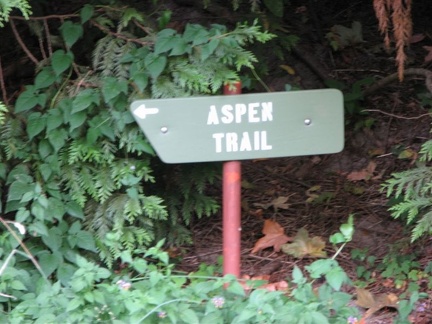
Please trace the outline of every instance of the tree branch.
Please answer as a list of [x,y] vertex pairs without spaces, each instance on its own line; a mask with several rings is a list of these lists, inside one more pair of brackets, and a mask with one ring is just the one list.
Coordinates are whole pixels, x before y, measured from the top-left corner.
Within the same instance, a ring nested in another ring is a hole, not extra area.
[[[431,94],[432,92],[432,71],[422,68],[411,68],[403,70],[404,77],[413,76],[421,76],[425,78],[425,83],[426,87]],[[398,73],[394,73],[378,81],[371,86],[367,88],[363,91],[364,96],[369,95],[378,90],[398,80],[399,75]]]
[[19,44],[23,50],[32,62],[36,65],[40,64],[39,63],[39,62],[33,54],[32,54],[23,41],[17,30],[14,22],[13,19],[10,19],[9,21],[14,35]]

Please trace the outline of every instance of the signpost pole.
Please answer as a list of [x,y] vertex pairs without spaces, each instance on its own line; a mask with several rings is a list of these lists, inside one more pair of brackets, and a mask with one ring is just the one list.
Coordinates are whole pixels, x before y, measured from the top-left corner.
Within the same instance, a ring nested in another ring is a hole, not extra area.
[[[229,161],[223,163],[223,249],[223,274],[232,274],[240,278],[240,263],[241,241],[241,163],[238,161]],[[237,82],[233,85],[224,85],[224,95],[235,95],[241,93],[241,82]]]

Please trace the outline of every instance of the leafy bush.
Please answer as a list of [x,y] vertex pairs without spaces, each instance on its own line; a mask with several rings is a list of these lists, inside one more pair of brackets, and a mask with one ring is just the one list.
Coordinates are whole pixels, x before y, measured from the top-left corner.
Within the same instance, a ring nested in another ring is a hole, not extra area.
[[[265,283],[261,281],[240,281],[230,274],[222,278],[213,276],[212,267],[201,266],[199,272],[188,274],[176,274],[166,252],[161,251],[162,241],[158,245],[143,252],[141,257],[133,257],[128,251],[122,252],[121,259],[125,265],[124,269],[115,273],[79,256],[75,257],[78,269],[74,271],[66,284],[56,281],[35,286],[34,291],[27,291],[23,288],[15,307],[0,314],[0,318],[3,322],[28,323],[66,322],[71,323],[91,323],[105,321],[119,323],[228,323],[346,323],[349,318],[358,318],[357,309],[347,306],[352,296],[341,291],[342,284],[349,283],[349,279],[334,259],[323,259],[310,264],[304,274],[298,267],[294,268],[288,289],[277,291],[270,291],[257,287]],[[316,289],[314,280],[322,277],[327,280]]]
[[[101,260],[109,267],[125,253],[134,254],[149,246],[160,236],[168,236],[175,240],[185,240],[185,233],[180,224],[189,222],[192,214],[209,215],[217,210],[217,203],[204,195],[205,184],[214,178],[215,172],[206,174],[199,170],[188,174],[190,181],[184,181],[179,168],[168,174],[134,121],[128,109],[131,100],[141,98],[176,97],[216,93],[223,83],[238,80],[241,67],[251,67],[256,57],[243,47],[256,40],[264,42],[273,36],[267,33],[260,32],[257,24],[239,24],[232,32],[222,25],[213,25],[209,28],[191,24],[186,26],[183,34],[172,29],[152,30],[150,18],[133,8],[109,6],[97,8],[87,5],[77,15],[63,16],[57,35],[53,27],[45,33],[57,42],[50,42],[44,53],[50,55],[38,65],[34,83],[25,86],[12,108],[0,105],[0,195],[1,199],[0,210],[5,219],[23,224],[29,231],[19,239],[28,242],[29,248],[38,260],[45,275],[56,279],[64,285],[73,280],[80,268]],[[14,254],[8,268],[16,270],[11,276],[10,286],[5,287],[5,293],[21,296],[20,291],[41,295],[37,282],[40,273],[34,270],[28,259]],[[3,232],[0,241],[0,258],[5,259],[18,245],[9,232]],[[46,28],[60,24],[52,18],[46,18]],[[83,47],[93,54],[90,63],[82,53]],[[178,233],[170,236],[165,230],[174,224]],[[65,292],[54,285],[49,294]],[[169,190],[169,196],[165,194],[168,184],[181,190]],[[54,302],[61,302],[61,298],[52,297]],[[11,302],[7,297],[0,301]]]
[[383,186],[383,190],[385,190],[388,197],[393,196],[392,205],[389,210],[394,218],[403,218],[408,226],[413,226],[412,229],[411,241],[415,241],[421,237],[432,234],[432,205],[431,201],[432,195],[432,168],[428,164],[432,159],[432,139],[423,144],[420,153],[420,157],[417,166],[412,169],[406,171],[395,173],[392,176]]
[[28,1],[26,0],[4,0],[6,1],[1,1],[0,6],[0,27],[4,27],[4,22],[8,20],[10,14],[14,9],[18,9],[22,14],[25,18],[28,18],[31,13],[31,8]]

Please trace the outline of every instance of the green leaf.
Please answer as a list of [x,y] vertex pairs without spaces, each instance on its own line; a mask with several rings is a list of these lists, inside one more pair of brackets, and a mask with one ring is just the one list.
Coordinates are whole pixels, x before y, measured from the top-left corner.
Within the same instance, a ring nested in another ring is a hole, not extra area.
[[176,31],[168,28],[169,29],[164,29],[162,30],[157,34],[155,43],[154,48],[154,53],[157,55],[168,52],[169,51],[173,48],[173,44],[172,42],[175,37],[176,33]]
[[70,21],[67,21],[63,23],[63,24],[60,28],[61,33],[66,44],[69,48],[70,47],[77,42],[76,41],[83,35],[83,29],[81,24],[75,24]]
[[219,45],[220,41],[219,39],[213,39],[209,42],[201,46],[201,61],[203,61],[207,60],[209,56],[213,54],[218,45]]
[[85,111],[81,111],[70,115],[69,123],[70,125],[69,131],[71,134],[73,130],[83,125],[87,118],[87,112]]
[[46,116],[42,116],[41,113],[37,112],[33,113],[28,116],[27,127],[27,133],[29,137],[30,140],[40,133],[45,129],[46,125]]
[[62,263],[57,269],[57,277],[64,286],[68,285],[76,269],[73,265],[65,263]]
[[335,267],[327,273],[326,272],[325,277],[328,283],[334,290],[339,291],[343,283],[345,283],[349,281],[347,276],[346,274],[340,266],[336,266],[338,267]]
[[84,300],[78,297],[75,297],[75,298],[68,302],[67,309],[66,307],[66,312],[69,312],[74,310],[78,308],[79,307],[84,304]]
[[209,40],[209,33],[203,26],[196,24],[187,24],[184,32],[183,37],[186,42],[192,42],[193,46],[205,43]]
[[96,128],[92,127],[87,130],[86,139],[86,143],[91,146],[92,145],[93,145],[101,134],[100,130]]
[[78,247],[89,251],[95,252],[97,251],[95,243],[94,236],[89,232],[81,230],[76,234],[77,240],[78,238],[77,245]]
[[336,266],[337,266],[337,262],[335,260],[329,259],[321,259],[323,260],[318,260],[313,262],[313,263],[308,266],[305,267],[310,274],[312,278],[319,278],[324,274],[328,273],[329,272]]
[[62,234],[61,230],[57,227],[51,227],[48,231],[48,235],[42,236],[42,240],[46,246],[48,246],[51,250],[51,251],[55,252],[59,251],[59,250],[62,245]]
[[330,242],[331,243],[335,245],[337,244],[344,243],[346,241],[344,235],[342,233],[338,232],[330,236],[329,240]]
[[26,221],[30,215],[30,211],[24,208],[20,208],[16,214],[15,219],[17,222],[22,223]]
[[82,91],[78,93],[78,94],[74,99],[72,103],[72,107],[71,114],[81,111],[88,108],[89,107],[94,104],[99,105],[100,101],[100,99],[99,95],[95,90],[91,89],[86,89]]
[[35,92],[35,88],[33,87],[29,87],[23,92],[19,95],[16,102],[15,103],[15,112],[17,113],[26,111],[34,107],[41,102],[40,101],[38,97],[38,96]]
[[52,197],[51,196],[48,200],[48,207],[47,207],[50,213],[53,217],[59,221],[61,221],[66,211],[65,212],[65,207],[62,201],[59,199]]
[[38,168],[40,173],[41,173],[43,179],[46,181],[49,179],[53,172],[52,173],[52,169],[50,165],[51,164],[44,163],[42,164],[40,164]]
[[139,73],[134,73],[132,76],[132,80],[138,88],[140,92],[143,92],[147,86],[148,84],[148,74],[144,72],[137,72]]
[[26,290],[26,287],[25,286],[21,281],[17,280],[13,280],[10,285],[11,288],[15,290]]
[[48,141],[49,140],[43,139],[40,141],[39,142],[38,150],[39,152],[39,156],[43,159],[45,158],[53,152],[52,147]]
[[46,276],[50,276],[60,265],[63,261],[62,255],[58,252],[54,253],[50,253],[45,251],[45,253],[41,254],[38,258],[39,263],[43,271]]
[[40,222],[36,222],[30,225],[29,226],[28,231],[32,233],[35,233],[42,236],[48,236],[48,229],[46,225],[44,223]]
[[114,98],[118,96],[121,93],[127,94],[128,89],[128,85],[126,81],[120,80],[116,78],[112,77],[108,77],[103,79],[102,90],[102,95],[104,96],[105,102],[109,102]]
[[167,61],[167,60],[166,56],[162,55],[156,55],[153,53],[149,53],[145,58],[144,62],[147,68],[149,73],[153,79],[156,79],[162,72],[165,68]]
[[252,309],[244,308],[246,309],[243,309],[238,317],[237,319],[236,317],[236,323],[242,323],[242,322],[246,323],[250,323],[250,321],[249,320],[257,315],[257,311]]
[[301,284],[305,282],[306,280],[303,275],[300,269],[296,266],[294,266],[294,268],[292,272],[293,282],[297,284]]
[[310,313],[311,317],[313,323],[328,324],[329,322],[327,318],[324,314],[321,313],[316,311],[313,311]]
[[177,36],[172,39],[172,49],[169,55],[170,56],[177,56],[182,55],[186,53],[190,53],[191,49],[192,49],[186,41],[181,37],[177,35]]
[[80,13],[81,23],[83,24],[87,22],[92,16],[94,12],[94,7],[91,5],[87,4],[81,9]]
[[283,17],[284,11],[284,5],[283,0],[264,0],[264,4],[271,13],[277,17]]
[[78,233],[81,229],[81,223],[79,221],[75,221],[70,227],[68,231],[68,233],[73,235]]
[[55,82],[57,78],[55,73],[54,72],[53,68],[49,67],[44,67],[41,72],[38,73],[35,79],[35,88],[38,89],[48,88],[50,86]]
[[111,271],[105,268],[98,268],[96,274],[96,280],[105,279],[110,277],[111,275]]
[[58,76],[63,72],[69,68],[71,67],[73,60],[73,54],[70,52],[65,53],[63,50],[58,50],[53,53],[53,54],[51,58],[51,64],[56,76]]
[[8,195],[8,201],[19,200],[17,201],[21,200],[23,195],[28,192],[34,192],[34,185],[32,182],[31,184],[17,180],[13,182],[9,188]]
[[233,294],[241,296],[245,296],[245,291],[243,286],[237,281],[233,281],[228,284],[228,286],[227,291]]
[[135,270],[139,273],[142,274],[146,272],[148,268],[148,264],[147,263],[144,259],[137,259],[133,261],[132,265]]
[[352,237],[354,233],[354,229],[353,214],[349,215],[349,218],[347,223],[341,225],[340,230],[343,235],[344,236],[346,241],[348,242],[352,240]]
[[181,312],[180,317],[185,323],[192,323],[190,324],[196,323],[200,323],[200,321],[198,317],[195,312],[191,309],[186,309]]
[[64,145],[68,136],[68,135],[67,131],[62,128],[58,129],[56,129],[52,131],[48,134],[48,139],[50,143],[53,147],[55,152],[58,152]]
[[48,133],[52,130],[58,128],[63,122],[63,117],[61,111],[58,109],[55,108],[50,110],[47,116],[47,133]]
[[79,205],[79,204],[74,201],[71,201],[66,204],[66,209],[67,213],[73,217],[81,219],[84,219],[84,214],[83,210]]

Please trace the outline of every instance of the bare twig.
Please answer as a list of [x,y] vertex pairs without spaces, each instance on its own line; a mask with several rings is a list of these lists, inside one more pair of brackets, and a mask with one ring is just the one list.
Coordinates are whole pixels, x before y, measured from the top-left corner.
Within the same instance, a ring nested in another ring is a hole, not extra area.
[[47,281],[48,280],[42,269],[34,257],[20,238],[16,233],[2,217],[0,217],[0,221],[7,229],[17,241],[22,248],[24,250],[28,257],[39,271],[44,277]]
[[117,38],[125,40],[129,42],[133,42],[144,46],[147,45],[151,44],[150,42],[144,41],[138,39],[132,38],[130,38],[120,33],[114,32],[96,22],[97,21],[91,20],[91,22],[94,26],[98,28],[102,31]]
[[0,59],[0,86],[2,93],[2,100],[5,105],[7,105],[9,104],[9,100],[8,99],[7,94],[4,77],[3,72],[3,70],[1,60],[1,56]]
[[427,116],[431,117],[431,113],[428,113],[413,117],[406,117],[385,112],[385,111],[374,109],[364,109],[366,110],[362,110],[362,112],[378,112],[395,118],[409,120],[414,120],[423,118]]
[[36,65],[38,65],[39,62],[33,54],[32,54],[23,41],[17,30],[14,22],[13,19],[10,19],[9,21],[14,35],[19,44],[31,61]]
[[44,21],[43,19],[44,28],[46,36],[46,40],[48,49],[49,56],[52,56],[53,52],[51,41],[51,37],[49,28],[48,21],[46,18]]
[[[432,71],[422,68],[410,68],[403,71],[403,75],[406,77],[411,76],[421,76],[425,78],[425,84],[428,90],[428,91],[432,93]],[[371,86],[365,89],[363,93],[365,96],[369,95],[378,90],[388,85],[389,84],[398,80],[399,75],[398,73],[394,73],[380,80]]]
[[42,36],[42,32],[40,33],[38,33],[38,40],[39,46],[42,56],[43,60],[46,60],[48,57],[45,50],[44,45],[43,37]]
[[79,17],[79,15],[77,14],[70,14],[66,15],[52,15],[37,17],[29,17],[28,19],[23,17],[17,16],[10,16],[10,20],[24,20],[22,21],[29,20],[39,20],[58,19],[63,19]]

